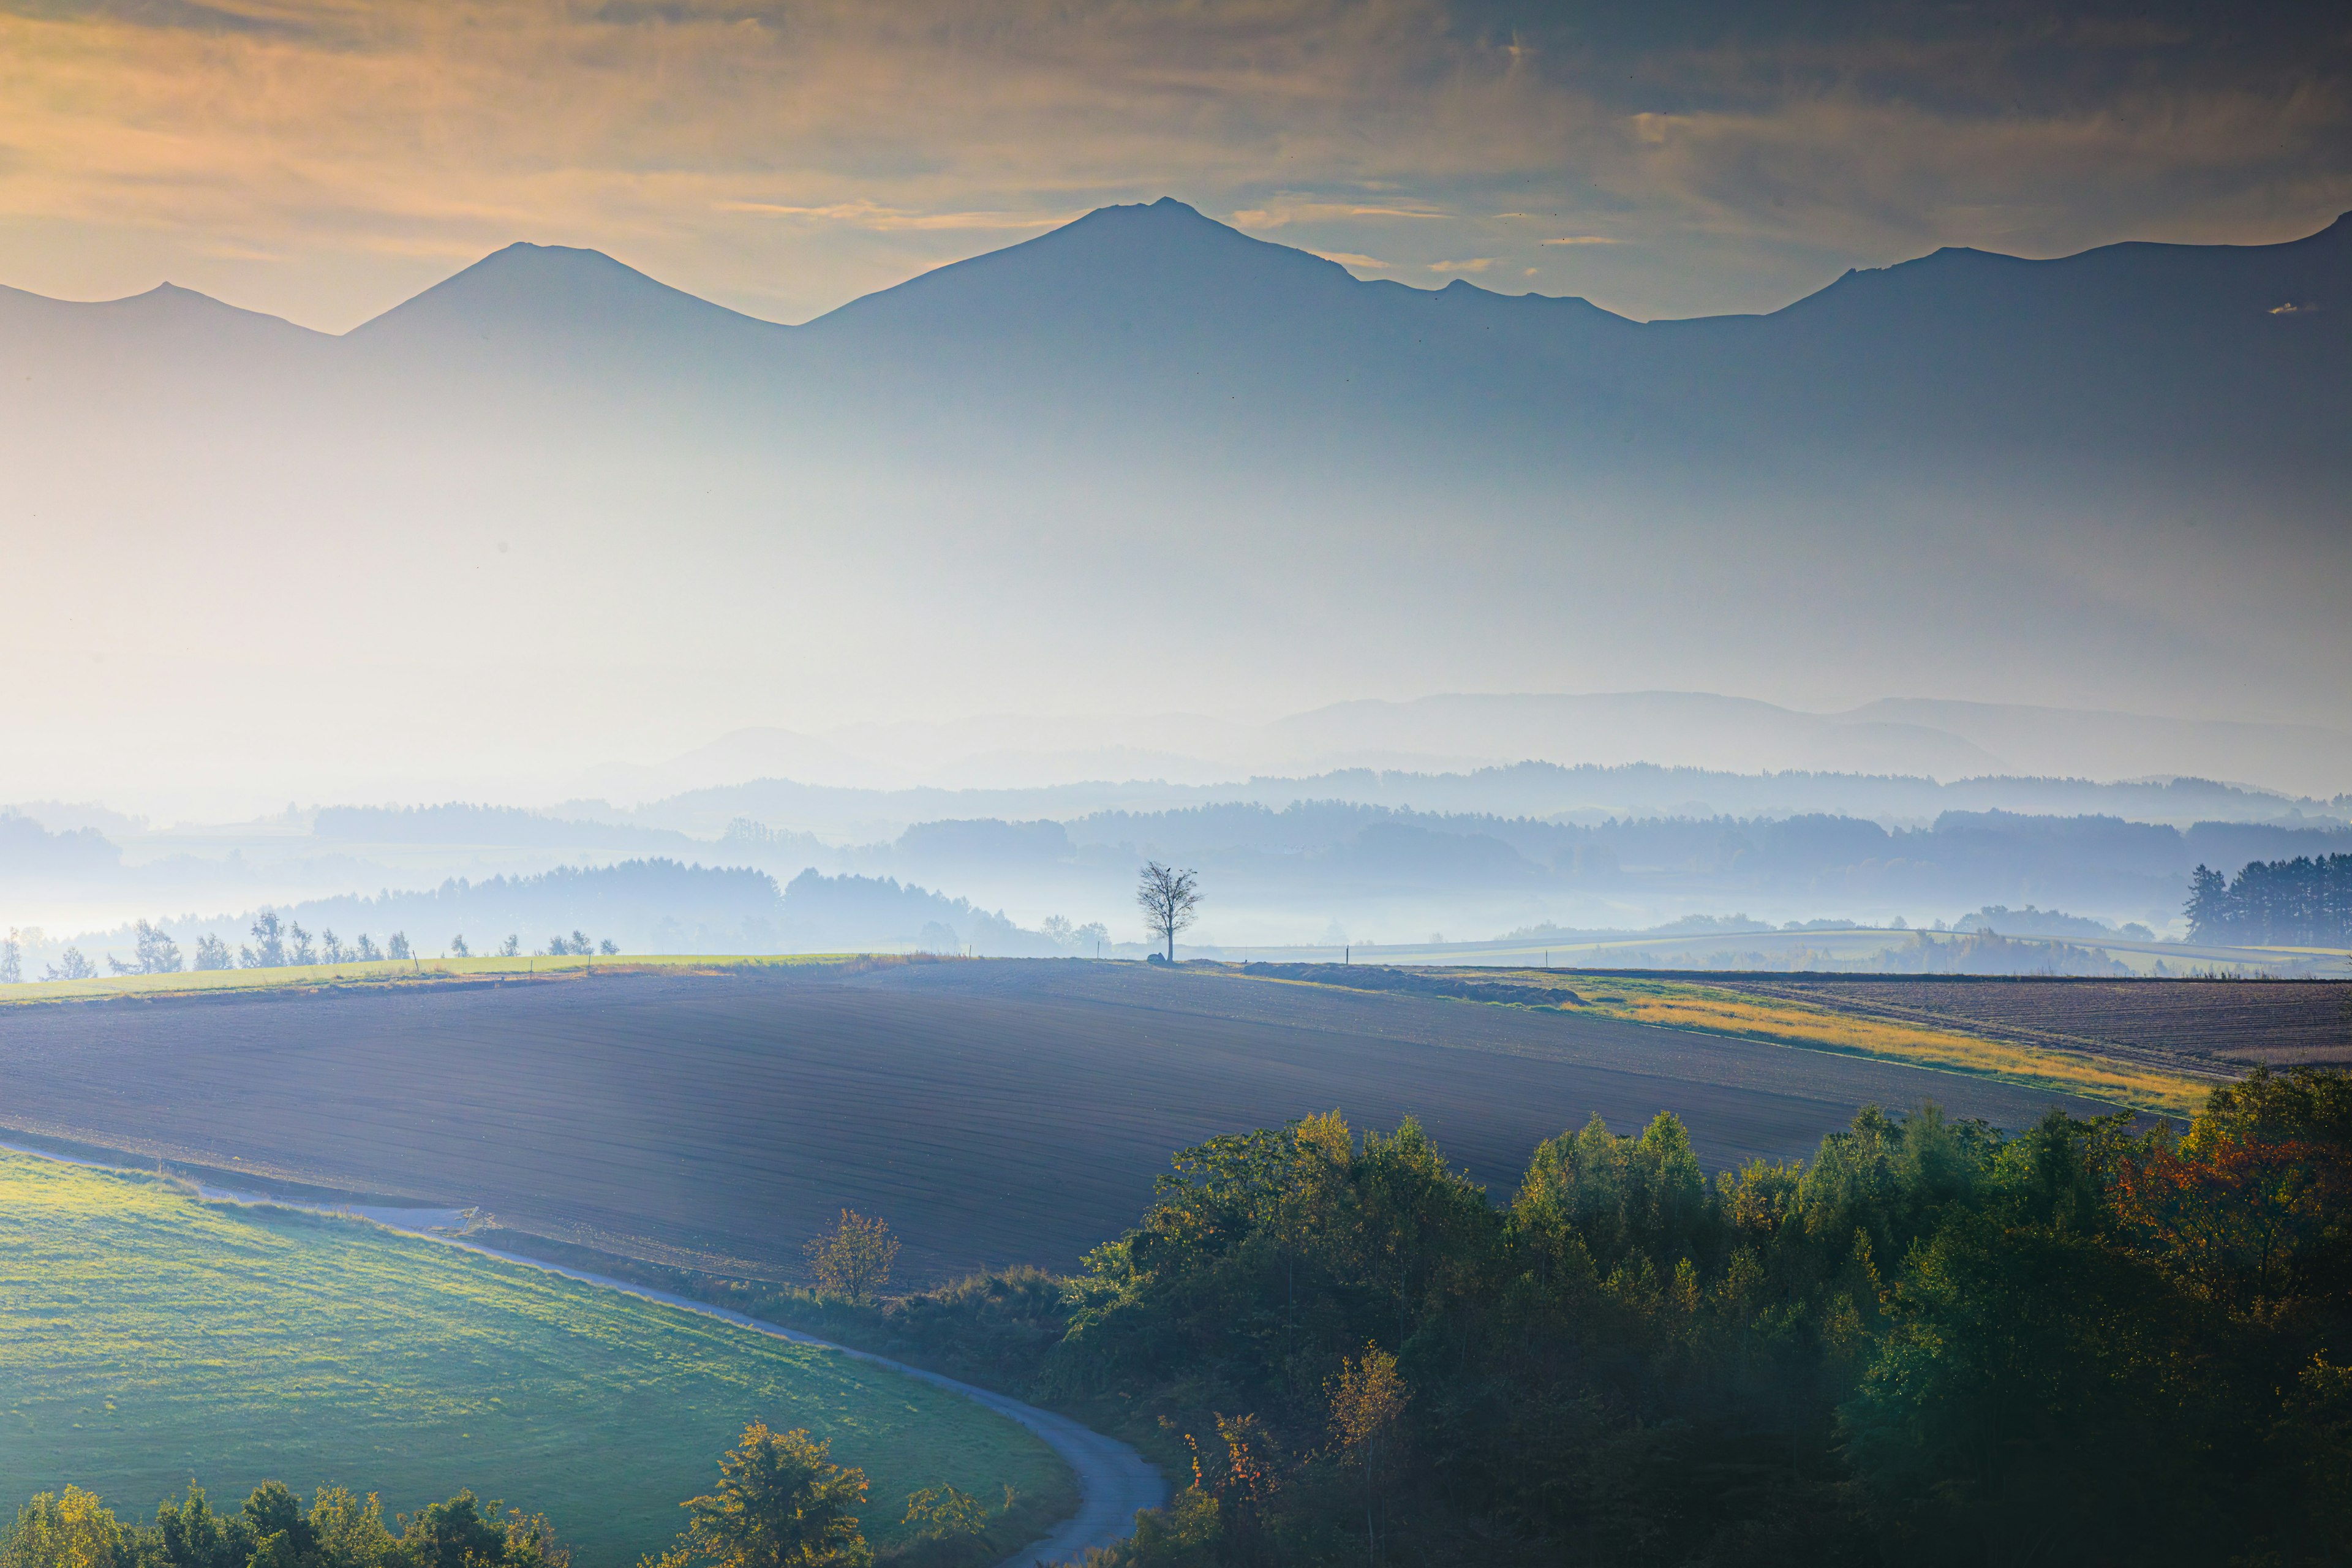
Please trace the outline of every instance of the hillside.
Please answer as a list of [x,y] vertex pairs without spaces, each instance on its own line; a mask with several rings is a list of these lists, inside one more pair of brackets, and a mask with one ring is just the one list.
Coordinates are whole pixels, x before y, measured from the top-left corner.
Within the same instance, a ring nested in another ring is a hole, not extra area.
[[[868,1468],[877,1505],[866,1527],[885,1545],[896,1539],[906,1494],[945,1479],[988,1497],[1008,1483],[1037,1497],[1068,1500],[1068,1476],[1043,1444],[1015,1425],[954,1394],[821,1350],[365,1223],[196,1202],[172,1184],[0,1152],[0,1376],[9,1394],[0,1422],[0,1496],[19,1499],[73,1481],[142,1521],[194,1479],[227,1509],[265,1479],[283,1481],[305,1498],[320,1484],[379,1490],[388,1516],[469,1487],[545,1512],[583,1568],[622,1568],[668,1545],[678,1527],[678,1502],[709,1486],[718,1456],[753,1417],[835,1440],[835,1460]],[[616,1444],[628,1447],[630,1464],[609,1463]]]
[[0,1127],[273,1179],[488,1210],[511,1231],[723,1272],[799,1279],[802,1244],[845,1205],[886,1217],[905,1241],[904,1275],[926,1282],[1016,1261],[1061,1269],[1131,1222],[1173,1148],[1331,1109],[1383,1128],[1413,1115],[1479,1180],[1507,1191],[1536,1143],[1599,1113],[1627,1128],[1672,1105],[1710,1167],[1801,1154],[1868,1103],[1905,1106],[1933,1097],[1952,1113],[2020,1126],[2053,1101],[2089,1112],[2094,1103],[1992,1080],[1596,1017],[1256,982],[1215,972],[1052,962],[615,975],[544,983],[140,1000],[0,1009],[0,1052],[15,1064]]

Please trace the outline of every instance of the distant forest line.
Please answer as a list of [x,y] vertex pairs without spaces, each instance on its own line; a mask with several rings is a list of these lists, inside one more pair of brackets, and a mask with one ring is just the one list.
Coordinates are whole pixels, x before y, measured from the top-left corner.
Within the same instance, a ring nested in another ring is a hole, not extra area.
[[2352,853],[2247,864],[2231,879],[2200,864],[2193,874],[2187,916],[2197,940],[2230,943],[2329,946],[2352,944]]
[[[474,881],[453,878],[434,889],[310,900],[256,912],[138,922],[71,939],[13,928],[0,942],[0,983],[179,970],[215,969],[435,956],[667,952],[751,953],[889,949],[1016,957],[1117,955],[1135,931],[1052,915],[1029,927],[971,900],[890,877],[802,871],[784,885],[764,869],[648,859]],[[2200,865],[2175,887],[2196,942],[2226,946],[2352,944],[2352,853],[2247,863],[2233,880]],[[1924,943],[1861,964],[1902,972],[2126,973],[2120,963],[2075,943],[2155,940],[2153,930],[2038,908],[1989,904],[1934,930],[1970,934],[1960,945]],[[1692,843],[1738,860],[1893,837],[1871,823],[1810,818],[1763,824],[1612,823],[1658,854]],[[1973,819],[1937,826],[1956,846],[2048,841],[2145,845],[2147,831],[2219,845],[2248,828],[2208,835],[2101,820]],[[1491,866],[1510,846],[1486,834],[1448,834],[1377,818],[1353,840],[1352,857],[1395,865],[1396,886],[1412,887],[1409,868],[1465,852]],[[1072,847],[1063,824],[973,822],[925,825],[901,840],[965,851],[975,860],[1053,857]],[[1580,929],[1546,921],[1508,933],[1527,941],[1794,933],[1846,929],[1864,921],[1830,918],[1777,923],[1738,916],[1695,916],[1644,928]],[[1584,837],[1562,855],[1566,876],[1629,877],[1599,830],[1502,822],[1501,828]],[[1797,949],[1773,955],[1710,954],[1709,967],[1852,969],[1857,961]],[[1248,896],[1248,879],[1205,856],[1213,895]],[[1104,874],[1129,874],[1135,849],[1092,857]],[[2062,939],[2054,945],[2018,947],[2017,937]],[[1636,968],[1661,962],[1654,953],[1622,956]],[[1276,820],[1293,816],[1233,808]]]
[[[315,814],[310,835],[277,833],[216,858],[182,852],[132,863],[97,827],[51,828],[26,816],[0,816],[0,874],[19,889],[124,895],[163,907],[221,906],[245,887],[244,908],[295,903],[268,883],[370,880],[383,888],[479,880],[483,858],[508,860],[508,877],[622,859],[751,868],[785,880],[806,869],[949,888],[976,905],[1030,905],[1032,921],[1058,907],[1082,920],[1123,905],[1125,879],[1141,858],[1181,860],[1199,868],[1223,907],[1340,903],[1392,894],[1441,897],[1524,909],[1530,899],[1557,906],[1554,924],[1643,928],[1684,913],[1765,906],[1805,919],[1908,913],[1916,921],[1990,906],[2098,914],[2111,926],[2136,920],[2159,929],[2179,913],[2182,885],[2194,868],[2352,852],[2352,829],[2332,822],[2158,824],[2109,816],[1946,811],[1925,827],[1891,826],[1860,816],[1627,816],[1586,823],[1478,813],[1442,813],[1328,799],[1275,807],[1232,802],[1169,812],[1105,811],[1066,820],[972,816],[916,822],[887,841],[832,845],[800,828],[738,817],[715,843],[668,831],[557,819],[517,809],[450,805],[408,811],[339,807]],[[1492,921],[1493,932],[1534,922],[1525,914]]]

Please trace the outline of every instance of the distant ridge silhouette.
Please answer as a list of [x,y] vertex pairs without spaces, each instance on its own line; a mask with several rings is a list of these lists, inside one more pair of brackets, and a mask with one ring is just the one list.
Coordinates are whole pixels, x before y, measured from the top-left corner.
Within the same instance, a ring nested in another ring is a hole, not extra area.
[[1105,208],[1025,242],[936,269],[790,328],[701,300],[593,250],[517,243],[497,252],[335,341],[170,287],[110,304],[75,305],[0,290],[0,335],[39,379],[92,342],[134,370],[143,345],[165,370],[177,353],[238,356],[303,341],[327,349],[323,358],[572,376],[592,366],[621,386],[646,375],[709,379],[901,419],[932,404],[1016,420],[1039,405],[1107,419],[1122,411],[1257,432],[1344,419],[1517,440],[1652,442],[1674,427],[1733,451],[1896,436],[1931,447],[2006,441],[2154,451],[2252,445],[2258,459],[2323,455],[2352,416],[2344,355],[2352,311],[2352,216],[2299,240],[2257,247],[2126,243],[2046,261],[1954,247],[1883,269],[1853,272],[1773,313],[1635,323],[1574,299],[1496,294],[1458,279],[1439,290],[1356,279],[1335,262],[1244,235],[1171,198]]

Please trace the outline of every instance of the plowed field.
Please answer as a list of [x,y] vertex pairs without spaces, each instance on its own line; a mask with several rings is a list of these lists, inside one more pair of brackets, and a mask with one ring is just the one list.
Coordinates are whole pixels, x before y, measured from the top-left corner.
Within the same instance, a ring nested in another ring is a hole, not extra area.
[[845,1205],[887,1217],[903,1237],[902,1281],[1024,1260],[1061,1268],[1134,1220],[1173,1148],[1333,1107],[1373,1127],[1416,1114],[1457,1163],[1507,1194],[1538,1141],[1600,1113],[1622,1131],[1671,1108],[1712,1163],[1805,1153],[1867,1101],[1905,1108],[1933,1098],[1953,1113],[2018,1126],[2053,1101],[2050,1095],[1975,1078],[1593,1016],[1272,983],[1219,971],[1055,962],[980,962],[845,973],[836,969],[606,973],[526,983],[266,992],[29,1005],[0,1009],[0,1128],[149,1157],[415,1203],[488,1209],[502,1226],[655,1260],[797,1278],[801,1243]]
[[1859,1016],[1943,1024],[1995,1038],[2150,1061],[2170,1058],[2224,1067],[2352,1064],[2352,983],[2326,981],[2100,980],[2027,977],[1894,978],[1880,980],[1775,978],[1713,982],[1761,994],[1794,998]]

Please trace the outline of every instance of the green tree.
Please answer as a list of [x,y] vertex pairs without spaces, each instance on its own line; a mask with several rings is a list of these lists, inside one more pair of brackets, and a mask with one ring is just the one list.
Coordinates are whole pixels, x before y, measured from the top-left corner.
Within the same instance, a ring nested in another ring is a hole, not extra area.
[[171,1568],[241,1568],[250,1554],[252,1542],[247,1521],[241,1513],[224,1517],[212,1511],[204,1489],[191,1481],[185,1500],[179,1502],[165,1501],[157,1508],[157,1527],[164,1559]]
[[1342,1363],[1341,1372],[1328,1386],[1331,1427],[1346,1453],[1364,1472],[1364,1518],[1368,1560],[1375,1565],[1381,1560],[1376,1524],[1382,1475],[1410,1395],[1392,1355],[1369,1343],[1360,1357]]
[[862,1469],[837,1467],[829,1462],[829,1444],[812,1441],[803,1429],[777,1434],[757,1421],[747,1427],[739,1444],[719,1458],[720,1481],[712,1493],[686,1501],[690,1521],[678,1545],[643,1568],[862,1568],[873,1560],[855,1511],[866,1500],[869,1484]]
[[505,1509],[497,1500],[483,1505],[469,1489],[441,1503],[432,1504],[409,1520],[397,1545],[407,1568],[568,1568],[569,1553],[558,1542],[544,1517]]
[[927,1541],[975,1539],[985,1531],[989,1510],[979,1499],[950,1485],[945,1484],[909,1494],[904,1524],[911,1528],[918,1539]]
[[866,1218],[845,1207],[835,1230],[808,1240],[803,1248],[813,1272],[823,1288],[857,1301],[868,1300],[887,1285],[900,1246],[880,1218]]
[[5,1544],[0,1544],[0,1568],[127,1568],[126,1533],[115,1517],[96,1495],[69,1484],[61,1494],[39,1492],[22,1506]]
[[381,1502],[373,1493],[362,1500],[343,1488],[322,1488],[315,1494],[310,1519],[322,1568],[385,1568],[397,1551],[397,1542],[384,1523]]

